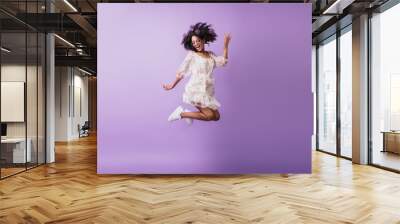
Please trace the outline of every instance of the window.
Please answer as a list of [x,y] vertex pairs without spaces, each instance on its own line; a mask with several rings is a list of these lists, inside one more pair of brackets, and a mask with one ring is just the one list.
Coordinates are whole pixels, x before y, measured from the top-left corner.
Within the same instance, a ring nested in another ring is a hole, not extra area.
[[[45,61],[46,57],[45,48],[45,34],[35,29],[15,20],[15,18],[0,12],[0,16],[4,20],[9,22],[0,24],[0,44],[1,48],[0,67],[0,81],[1,99],[0,97],[1,127],[2,137],[0,147],[0,178],[4,178],[11,175],[18,173],[45,163]],[[15,8],[19,14],[28,13],[42,13],[43,9],[44,1],[25,2],[1,2],[0,6],[19,6]]]
[[371,106],[370,117],[371,122],[370,129],[372,145],[370,157],[373,164],[393,169],[400,170],[400,76],[400,65],[399,61],[400,43],[400,32],[398,28],[398,21],[400,21],[400,5],[397,5],[381,13],[373,15],[371,19],[371,84],[371,97],[370,102]]
[[318,149],[332,153],[336,153],[336,36],[333,36],[323,43],[319,45],[318,50],[318,120],[318,143],[317,147]]
[[351,26],[349,26],[343,30],[340,39],[340,123],[340,145],[341,143],[340,152],[341,156],[352,158],[352,37]]

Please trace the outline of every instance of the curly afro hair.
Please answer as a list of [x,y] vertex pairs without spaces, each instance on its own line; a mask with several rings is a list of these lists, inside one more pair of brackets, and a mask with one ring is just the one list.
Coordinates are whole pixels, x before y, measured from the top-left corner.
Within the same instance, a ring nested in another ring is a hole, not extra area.
[[213,42],[216,40],[217,36],[211,24],[203,23],[199,22],[194,25],[191,26],[190,29],[184,36],[181,43],[184,47],[184,48],[188,50],[196,51],[196,50],[192,45],[192,36],[196,36],[203,40],[205,44]]

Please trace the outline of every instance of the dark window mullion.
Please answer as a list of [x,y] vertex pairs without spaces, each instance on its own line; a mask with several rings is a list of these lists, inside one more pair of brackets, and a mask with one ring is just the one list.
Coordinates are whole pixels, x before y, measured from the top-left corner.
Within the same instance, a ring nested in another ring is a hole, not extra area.
[[336,153],[340,158],[341,154],[341,109],[340,105],[341,101],[341,90],[340,86],[341,82],[341,67],[340,60],[341,62],[340,55],[340,39],[341,33],[339,29],[336,33]]
[[316,121],[316,149],[319,149],[319,44],[317,44],[316,47],[316,81],[315,79],[316,85]]
[[[28,27],[26,23],[25,24],[25,85],[24,92],[25,90],[24,97],[25,95],[24,105],[25,109],[24,107],[25,134],[25,170],[29,169],[28,168],[27,163],[28,158],[27,151],[28,147],[27,136],[27,123],[28,125],[27,118],[27,84],[28,78],[27,80],[28,66]],[[25,21],[27,21],[27,7],[28,1],[26,0],[25,3]]]
[[[40,165],[39,164],[39,32],[36,32],[36,77],[36,166]],[[36,3],[36,12],[38,15],[39,11],[39,0],[37,0]]]
[[368,69],[367,80],[368,85],[367,94],[367,100],[368,106],[367,116],[368,122],[367,126],[368,136],[368,154],[367,158],[368,160],[368,164],[373,164],[373,160],[372,129],[372,81],[372,66],[371,62],[372,52],[372,31],[371,27],[372,13],[370,10],[368,13],[367,28],[368,26],[367,35],[367,47],[368,45],[367,62]]

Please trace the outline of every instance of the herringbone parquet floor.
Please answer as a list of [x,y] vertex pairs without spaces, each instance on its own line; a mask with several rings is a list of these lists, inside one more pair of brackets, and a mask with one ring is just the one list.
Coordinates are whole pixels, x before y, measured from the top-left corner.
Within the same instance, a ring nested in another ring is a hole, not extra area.
[[96,175],[96,138],[90,137],[82,140],[63,144],[57,144],[57,163],[40,167],[7,179],[0,181],[0,223],[128,223],[166,223],[170,224],[189,223],[210,223],[214,224],[237,223],[364,223],[379,224],[400,223],[400,175],[372,167],[355,165],[348,161],[318,152],[313,152],[313,175],[276,175],[188,176],[164,175],[160,176],[108,175]]

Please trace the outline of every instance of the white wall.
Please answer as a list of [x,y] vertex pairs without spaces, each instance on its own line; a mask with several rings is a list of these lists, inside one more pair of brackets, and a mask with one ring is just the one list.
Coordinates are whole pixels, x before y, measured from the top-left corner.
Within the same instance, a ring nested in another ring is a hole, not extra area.
[[88,119],[88,77],[86,76],[76,68],[68,67],[56,67],[55,100],[55,120],[56,125],[55,138],[56,141],[67,141],[79,138],[78,128],[78,124],[83,125]]
[[69,98],[68,94],[69,90],[68,90],[70,82],[69,68],[65,67],[56,67],[55,70],[55,141],[67,141],[69,137],[68,134],[69,125],[68,127],[69,107]]
[[[88,76],[82,77],[80,72],[77,76],[75,72],[74,78],[74,95],[75,93],[74,100],[75,100],[74,105],[73,111],[75,111],[72,121],[72,134],[74,137],[78,137],[79,133],[77,128],[78,124],[83,125],[85,121],[88,121]],[[76,72],[77,70],[74,71]]]
[[[1,65],[1,81],[6,82],[16,81],[21,82],[26,82],[25,77],[27,72],[29,83],[31,85],[36,85],[36,81],[32,76],[36,76],[36,66],[29,66],[25,67],[25,65],[11,64]],[[36,120],[37,118],[36,113],[31,113],[31,111],[36,111],[36,88],[27,88],[27,94],[28,100],[27,98],[28,114],[28,122],[34,122],[35,124],[28,123],[28,129],[31,127],[36,131]],[[8,137],[25,137],[25,122],[7,122],[7,133]],[[28,137],[31,132],[28,130]],[[2,108],[3,111],[7,108]],[[32,105],[31,102],[35,102]]]
[[[11,64],[7,65],[2,65],[1,68],[1,81],[18,81],[25,82],[26,69],[25,64],[23,65],[14,64]],[[11,123],[7,123],[7,137],[25,137],[25,123],[23,122],[9,122]],[[29,70],[32,70],[32,67],[28,65],[28,74],[32,74]],[[3,111],[6,108],[2,108]]]

